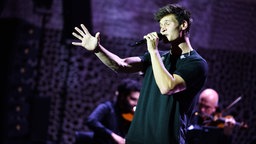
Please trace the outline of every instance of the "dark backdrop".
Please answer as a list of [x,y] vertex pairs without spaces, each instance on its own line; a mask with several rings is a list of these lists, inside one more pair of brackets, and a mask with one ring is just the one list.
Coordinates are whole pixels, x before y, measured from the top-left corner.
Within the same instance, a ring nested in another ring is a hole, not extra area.
[[[101,63],[92,53],[71,45],[72,37],[70,33],[74,26],[84,22],[93,33],[101,30],[102,38],[102,43],[112,51],[118,53],[121,57],[125,56],[140,55],[146,51],[145,47],[131,48],[127,45],[140,38],[148,32],[158,31],[158,25],[152,18],[152,13],[170,1],[144,1],[96,0],[88,2],[67,2],[52,0],[51,5],[46,7],[38,7],[32,0],[8,0],[1,8],[0,27],[1,33],[0,37],[1,49],[1,67],[1,143],[5,144],[38,143],[70,144],[74,142],[74,131],[79,130],[89,130],[84,124],[84,120],[95,106],[103,101],[113,97],[115,88],[120,80],[127,77],[142,80],[142,77],[137,74],[116,74]],[[194,24],[191,31],[192,46],[208,61],[210,68],[208,80],[205,87],[211,87],[219,91],[221,107],[224,108],[239,96],[243,99],[226,112],[233,115],[237,121],[244,121],[248,123],[250,129],[244,130],[236,128],[234,134],[234,144],[248,144],[256,137],[255,112],[256,78],[255,59],[256,53],[254,40],[255,36],[255,9],[256,3],[252,0],[244,1],[240,0],[214,1],[195,0],[189,1],[179,1],[191,10],[194,18]]]

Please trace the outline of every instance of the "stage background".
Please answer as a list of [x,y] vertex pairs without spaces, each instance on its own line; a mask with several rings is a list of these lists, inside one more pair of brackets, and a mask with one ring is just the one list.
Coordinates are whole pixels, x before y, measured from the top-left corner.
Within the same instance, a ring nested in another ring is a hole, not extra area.
[[[72,2],[55,0],[1,0],[0,14],[1,70],[1,111],[0,144],[45,144],[74,144],[74,135],[77,130],[88,130],[83,122],[92,110],[101,102],[113,97],[117,84],[121,79],[129,77],[141,81],[142,77],[137,74],[118,74],[109,69],[98,60],[95,55],[79,47],[71,46],[73,28],[83,22],[93,34],[100,30],[103,45],[113,52],[117,53],[122,57],[126,56],[141,55],[146,51],[145,46],[134,48],[129,47],[128,44],[142,38],[148,32],[159,30],[158,23],[154,22],[152,14],[160,7],[168,3],[178,2],[191,10],[194,19],[191,31],[191,40],[193,47],[209,62],[209,76],[205,87],[215,88],[220,93],[220,108],[224,108],[241,95],[243,99],[226,112],[233,115],[237,121],[245,121],[249,126],[247,130],[234,129],[233,144],[250,144],[256,137],[256,110],[255,106],[256,86],[256,46],[255,42],[256,34],[256,2],[252,0],[212,0],[208,1],[202,0],[185,0],[181,1],[153,0],[149,1],[143,0],[139,1],[135,0],[128,1],[116,0],[99,0],[87,1],[77,0]],[[161,44],[162,49],[167,45]]]

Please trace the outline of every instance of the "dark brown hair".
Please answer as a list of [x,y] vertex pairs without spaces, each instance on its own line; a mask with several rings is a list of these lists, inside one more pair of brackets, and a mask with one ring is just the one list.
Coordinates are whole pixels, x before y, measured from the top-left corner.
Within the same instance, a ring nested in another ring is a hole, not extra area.
[[177,4],[169,4],[159,9],[154,15],[154,19],[159,22],[164,16],[171,14],[175,15],[176,18],[179,23],[180,26],[184,21],[187,21],[188,25],[187,29],[184,31],[189,32],[192,21],[191,17],[191,13],[188,11],[183,7]]

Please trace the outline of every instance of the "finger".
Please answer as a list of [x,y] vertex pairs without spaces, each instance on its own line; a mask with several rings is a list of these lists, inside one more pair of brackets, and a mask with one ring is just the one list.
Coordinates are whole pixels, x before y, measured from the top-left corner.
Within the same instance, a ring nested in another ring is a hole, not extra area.
[[145,35],[143,38],[147,40],[150,40],[150,36],[149,35]]
[[81,40],[82,40],[82,37],[79,35],[73,32],[72,35]]
[[155,40],[154,35],[149,34],[151,35],[148,36],[150,40],[154,40],[154,38]]
[[155,39],[159,39],[158,34],[155,32],[153,32],[150,34],[152,39],[157,40]]
[[87,28],[82,24],[81,25],[81,26],[83,30],[85,33],[86,34],[90,34]]
[[155,39],[158,39],[159,38],[157,34],[158,33],[154,33],[154,35],[153,35]]
[[95,37],[98,41],[99,44],[100,40],[100,32],[97,32],[95,35]]
[[79,46],[81,46],[81,43],[79,42],[72,42],[72,45]]
[[75,27],[75,29],[80,35],[84,36],[85,34],[82,30],[77,27]]
[[100,35],[100,32],[97,32],[95,35],[96,38],[98,39]]
[[155,32],[151,33],[155,36],[153,37],[158,37],[158,36],[157,32]]

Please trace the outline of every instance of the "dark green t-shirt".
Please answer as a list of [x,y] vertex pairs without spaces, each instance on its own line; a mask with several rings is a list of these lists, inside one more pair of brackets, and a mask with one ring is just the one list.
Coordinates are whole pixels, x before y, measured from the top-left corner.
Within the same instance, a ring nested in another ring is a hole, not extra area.
[[172,62],[173,56],[168,52],[161,52],[160,54],[162,58],[164,64],[167,70],[172,74],[174,73],[181,76],[185,81],[187,86],[186,90],[172,95],[162,95],[155,81],[152,69],[150,57],[148,53],[141,57],[145,67],[145,71],[144,75],[143,86],[141,90],[140,96],[134,117],[126,138],[126,144],[180,144],[184,143],[186,127],[187,127],[188,121],[195,103],[196,103],[196,96],[203,86],[205,82],[207,74],[207,69],[208,69],[206,61],[194,50],[187,54],[182,55],[173,61]]

